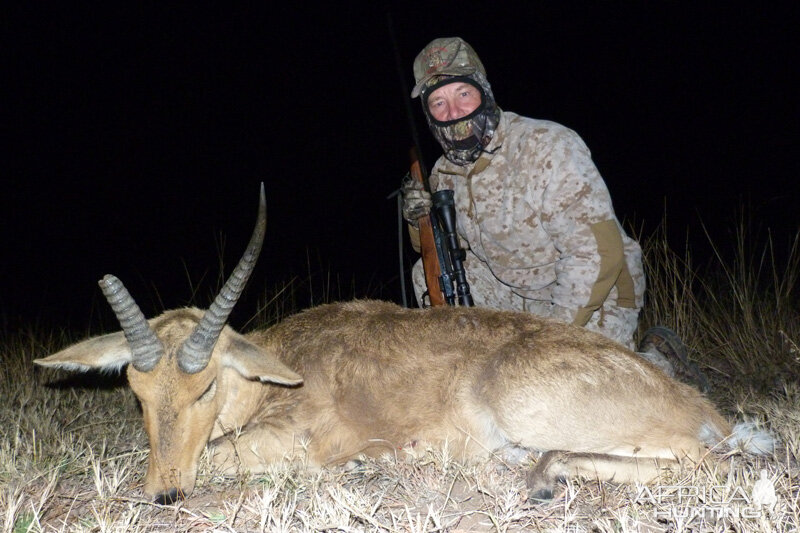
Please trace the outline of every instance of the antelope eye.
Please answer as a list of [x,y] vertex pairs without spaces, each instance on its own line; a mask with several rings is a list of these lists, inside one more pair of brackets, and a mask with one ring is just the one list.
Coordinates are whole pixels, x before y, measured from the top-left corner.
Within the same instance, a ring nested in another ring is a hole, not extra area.
[[211,400],[215,396],[216,390],[216,379],[211,382],[207,388],[197,400],[197,402],[207,402]]

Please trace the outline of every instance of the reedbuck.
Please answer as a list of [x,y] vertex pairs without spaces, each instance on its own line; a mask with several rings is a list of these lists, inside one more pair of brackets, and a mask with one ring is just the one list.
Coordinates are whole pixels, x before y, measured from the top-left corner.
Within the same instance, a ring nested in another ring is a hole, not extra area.
[[707,447],[730,449],[737,445],[757,454],[771,451],[771,437],[741,424],[737,432],[697,390],[671,379],[642,358],[597,333],[527,314],[476,308],[438,308],[412,311],[387,302],[361,301],[323,305],[290,317],[271,328],[242,335],[224,325],[256,263],[266,227],[265,202],[262,188],[258,220],[246,252],[210,308],[205,312],[192,308],[168,311],[148,322],[118,278],[106,276],[99,282],[124,331],[86,340],[34,363],[68,370],[119,369],[126,365],[129,383],[141,404],[151,450],[144,491],[161,503],[172,502],[193,492],[199,458],[208,443],[214,464],[224,472],[259,471],[272,462],[301,457],[311,465],[329,465],[366,454],[405,453],[446,443],[462,459],[485,457],[502,448],[519,457],[521,451],[544,451],[526,479],[533,498],[551,498],[557,479],[577,476],[622,482],[654,480],[664,468],[702,459]]

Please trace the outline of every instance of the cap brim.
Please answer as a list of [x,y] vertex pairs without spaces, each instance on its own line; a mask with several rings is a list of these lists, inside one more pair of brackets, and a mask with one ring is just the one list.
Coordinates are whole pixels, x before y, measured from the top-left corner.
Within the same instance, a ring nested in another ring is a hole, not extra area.
[[475,73],[477,68],[473,66],[465,66],[461,67],[454,67],[437,71],[422,78],[413,88],[411,92],[411,98],[417,98],[425,87],[431,79],[443,76],[463,76]]

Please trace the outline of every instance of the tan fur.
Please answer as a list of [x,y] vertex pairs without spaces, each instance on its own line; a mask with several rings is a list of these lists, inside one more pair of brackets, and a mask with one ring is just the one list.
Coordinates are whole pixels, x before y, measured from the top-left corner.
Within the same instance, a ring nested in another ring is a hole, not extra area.
[[[226,326],[205,369],[193,375],[184,374],[176,365],[174,353],[202,314],[196,309],[172,310],[149,322],[165,346],[165,355],[151,372],[142,373],[128,366],[130,386],[141,401],[151,448],[145,491],[155,496],[173,490],[187,496],[193,489],[199,456],[207,442],[213,443],[213,460],[221,469],[261,471],[268,463],[302,455],[311,465],[324,465],[367,453],[372,455],[445,443],[463,459],[478,458],[504,446],[555,452],[545,455],[527,481],[536,494],[547,495],[558,477],[578,475],[623,481],[650,481],[664,467],[686,457],[697,460],[708,446],[730,434],[730,426],[708,401],[695,390],[673,380],[635,354],[597,334],[531,315],[475,308],[439,308],[412,311],[383,301],[356,301],[316,307],[292,317],[271,328],[242,336]],[[35,363],[72,369],[126,365],[124,341],[111,336],[87,340]]]

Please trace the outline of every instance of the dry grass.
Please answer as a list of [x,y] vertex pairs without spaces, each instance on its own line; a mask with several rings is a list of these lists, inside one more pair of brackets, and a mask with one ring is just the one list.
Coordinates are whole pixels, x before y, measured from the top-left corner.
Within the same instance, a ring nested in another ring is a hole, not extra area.
[[659,233],[644,241],[645,264],[648,280],[648,300],[640,324],[644,327],[656,324],[667,325],[679,333],[690,349],[690,356],[708,375],[717,389],[726,393],[716,399],[723,401],[739,401],[743,396],[751,394],[762,396],[780,392],[788,384],[797,383],[800,373],[800,278],[800,232],[785,246],[777,247],[768,233],[762,240],[744,222],[734,230],[726,251],[722,250],[709,239],[709,254],[712,259],[704,265],[695,265],[688,247],[680,255],[667,246],[665,234]]
[[[136,400],[120,376],[99,375],[71,376],[32,368],[31,360],[48,354],[76,339],[66,334],[36,331],[6,332],[0,346],[3,406],[0,410],[0,521],[4,531],[413,531],[800,531],[800,385],[800,317],[797,303],[798,249],[791,248],[783,267],[771,259],[771,242],[759,256],[745,250],[743,241],[732,263],[719,250],[714,263],[702,268],[694,266],[688,253],[675,254],[660,234],[644,242],[651,293],[643,325],[659,323],[675,328],[690,345],[693,357],[713,382],[713,398],[733,417],[755,420],[771,429],[781,439],[778,453],[767,458],[732,455],[665,478],[661,484],[649,487],[583,482],[568,483],[551,503],[530,503],[523,479],[527,465],[509,466],[498,460],[480,464],[458,464],[445,450],[430,450],[422,458],[411,460],[388,457],[339,468],[318,470],[279,464],[265,474],[223,478],[203,458],[194,495],[176,506],[160,506],[144,498],[140,489],[146,467],[147,445]],[[758,507],[753,490],[762,473],[777,496],[773,505]],[[273,302],[259,307],[261,319],[287,314],[285,298],[277,293]]]

